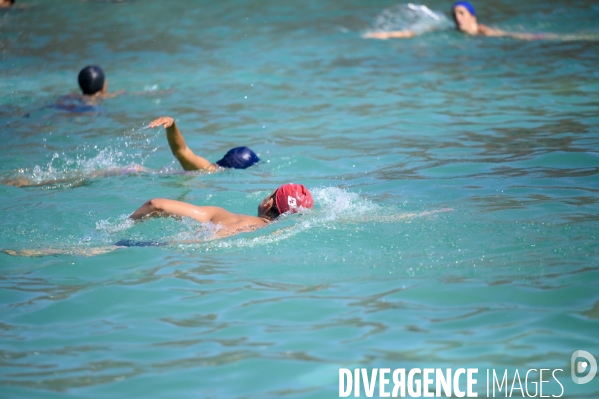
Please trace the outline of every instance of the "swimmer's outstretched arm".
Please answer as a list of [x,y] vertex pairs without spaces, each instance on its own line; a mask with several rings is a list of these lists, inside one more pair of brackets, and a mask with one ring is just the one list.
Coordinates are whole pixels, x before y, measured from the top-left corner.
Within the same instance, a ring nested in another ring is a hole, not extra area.
[[197,206],[183,202],[174,200],[157,198],[147,201],[128,218],[135,220],[152,217],[189,217],[202,223],[212,221],[216,215],[223,216],[223,213],[230,213],[223,208],[211,206]]
[[362,38],[373,39],[379,39],[383,40],[391,38],[410,38],[418,35],[414,32],[406,30],[407,31],[388,31],[368,32],[362,35]]
[[552,40],[559,39],[559,35],[544,33],[520,33],[504,32],[504,36],[522,40]]
[[499,29],[491,28],[481,24],[480,23],[478,31],[480,35],[492,37],[510,37],[515,39],[526,40],[539,40],[546,39],[553,40],[558,38],[558,35],[553,34],[527,33],[521,33],[507,32]]
[[166,116],[165,117],[161,117],[151,122],[148,127],[153,128],[151,127],[163,126],[166,130],[168,142],[173,154],[179,161],[184,170],[188,171],[201,170],[212,172],[216,170],[217,166],[204,158],[193,153],[193,151],[187,147],[185,140],[182,134],[179,130],[173,118]]

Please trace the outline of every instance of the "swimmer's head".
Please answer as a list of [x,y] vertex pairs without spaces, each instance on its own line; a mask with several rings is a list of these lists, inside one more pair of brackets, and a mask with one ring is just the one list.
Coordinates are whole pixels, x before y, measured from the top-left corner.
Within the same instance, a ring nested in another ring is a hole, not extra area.
[[478,31],[478,25],[477,21],[476,12],[473,6],[469,2],[465,1],[458,1],[453,5],[452,9],[452,13],[455,24],[457,29],[463,32],[471,34],[476,34]]
[[83,94],[88,95],[93,95],[97,93],[101,93],[107,91],[107,85],[104,73],[99,66],[87,66],[81,70],[78,76],[78,81]]
[[245,169],[255,164],[260,160],[256,154],[250,149],[246,147],[239,147],[229,150],[227,153],[222,159],[216,162],[218,166],[226,168]]
[[302,209],[311,209],[314,204],[311,194],[304,185],[289,183],[281,186],[273,192],[260,203],[258,207],[258,215],[273,220],[280,215],[286,213],[296,213]]
[[13,0],[0,0],[0,8],[7,8],[13,6],[15,1]]

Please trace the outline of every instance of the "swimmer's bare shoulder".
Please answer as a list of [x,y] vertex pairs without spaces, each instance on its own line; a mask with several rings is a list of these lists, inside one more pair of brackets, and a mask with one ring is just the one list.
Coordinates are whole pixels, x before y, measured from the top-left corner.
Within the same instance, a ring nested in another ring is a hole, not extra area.
[[488,27],[488,26],[479,23],[478,27],[478,31],[479,35],[493,37],[498,37],[505,36],[508,34],[507,33],[501,30]]
[[258,217],[247,215],[233,213],[219,207],[214,207],[214,213],[210,222],[219,227],[220,227],[216,233],[217,238],[221,238],[245,232],[249,232],[258,229],[267,225],[269,223]]

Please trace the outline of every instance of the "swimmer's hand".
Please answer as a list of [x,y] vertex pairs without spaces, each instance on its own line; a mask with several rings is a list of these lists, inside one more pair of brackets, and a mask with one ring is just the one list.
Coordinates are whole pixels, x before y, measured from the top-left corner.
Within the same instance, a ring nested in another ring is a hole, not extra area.
[[165,116],[157,119],[149,123],[148,127],[151,128],[159,126],[163,126],[164,128],[168,128],[174,125],[174,119],[171,117]]
[[410,38],[416,36],[416,33],[411,31],[390,31],[386,32],[382,31],[378,31],[376,32],[369,32],[362,34],[362,38],[372,39],[376,39],[385,40],[391,38]]

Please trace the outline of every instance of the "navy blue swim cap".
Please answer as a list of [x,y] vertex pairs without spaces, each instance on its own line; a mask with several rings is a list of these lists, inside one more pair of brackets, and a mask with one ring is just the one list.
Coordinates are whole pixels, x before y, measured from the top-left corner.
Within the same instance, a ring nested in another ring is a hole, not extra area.
[[246,147],[238,147],[230,150],[227,153],[222,159],[216,162],[217,165],[226,168],[244,169],[249,167],[255,164],[260,160],[256,154],[250,149]]
[[92,95],[103,90],[105,79],[103,70],[97,66],[87,66],[81,70],[78,76],[78,82],[83,93],[87,95]]
[[452,10],[457,6],[462,6],[465,8],[469,11],[471,15],[476,16],[476,13],[474,8],[469,2],[465,1],[458,1],[452,6]]

